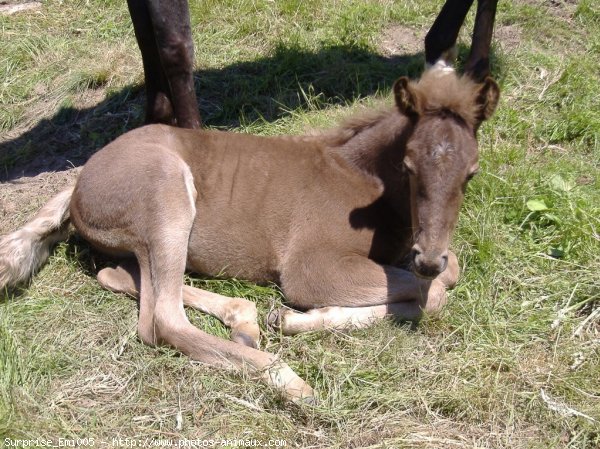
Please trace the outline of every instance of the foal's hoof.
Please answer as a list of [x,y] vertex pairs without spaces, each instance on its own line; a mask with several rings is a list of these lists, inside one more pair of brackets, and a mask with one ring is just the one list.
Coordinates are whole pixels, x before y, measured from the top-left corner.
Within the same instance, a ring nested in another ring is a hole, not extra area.
[[268,325],[275,330],[280,331],[285,335],[294,335],[304,330],[298,327],[298,323],[296,317],[299,315],[304,315],[289,309],[281,308],[272,311],[268,314],[267,321]]
[[318,405],[319,401],[318,394],[313,389],[310,394],[312,395],[310,396],[303,396],[292,399],[291,400],[293,403],[298,404],[302,404],[311,406],[315,406]]
[[336,323],[331,324],[331,322],[326,320],[327,315],[334,309],[340,309],[336,307],[327,307],[320,309],[314,309],[307,312],[302,312],[287,308],[280,308],[269,313],[267,320],[269,325],[276,330],[281,331],[282,335],[290,336],[305,332],[316,331],[320,331],[329,328],[343,328],[348,327],[346,322],[340,326]]
[[264,374],[264,377],[267,382],[281,391],[285,398],[295,403],[316,404],[318,397],[316,391],[301,378],[284,362],[280,362],[270,367]]
[[254,338],[246,333],[241,331],[232,330],[231,335],[231,341],[256,349],[258,349],[259,345],[258,342],[258,338]]
[[422,308],[430,315],[434,316],[438,314],[447,302],[447,298],[446,287],[440,280],[434,279],[431,284],[427,293],[427,297],[426,304]]
[[436,279],[443,283],[448,289],[454,288],[458,280],[460,271],[458,260],[456,255],[452,251],[448,251],[448,261],[446,270],[439,275]]
[[272,309],[274,310],[270,311],[267,317],[267,324],[274,329],[279,330],[281,329],[282,316],[282,312],[281,309]]
[[260,333],[260,329],[255,319],[253,321],[247,322],[236,323],[231,326],[231,340],[237,343],[256,349],[258,349],[259,345]]

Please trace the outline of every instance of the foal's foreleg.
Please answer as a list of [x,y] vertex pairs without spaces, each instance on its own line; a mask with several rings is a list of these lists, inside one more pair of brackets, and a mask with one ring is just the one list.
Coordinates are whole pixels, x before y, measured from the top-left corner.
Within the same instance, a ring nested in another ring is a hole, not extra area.
[[428,294],[419,299],[409,300],[399,302],[369,306],[348,307],[338,306],[333,306],[311,309],[306,312],[302,312],[291,309],[283,309],[272,311],[267,320],[270,325],[282,331],[286,335],[293,335],[304,332],[328,329],[333,330],[359,329],[368,327],[385,318],[391,318],[401,321],[418,321],[425,312],[431,315],[436,314],[446,304],[447,298],[444,283],[434,279],[431,283]]
[[[257,349],[260,335],[260,331],[257,321],[257,310],[254,303],[242,298],[232,298],[184,285],[182,289],[183,304],[197,309],[218,319],[232,330],[231,337],[232,341],[252,347]],[[124,293],[139,299],[139,287],[140,283],[139,268],[134,260],[123,262],[115,268],[104,268],[97,275],[98,282],[105,288],[114,292]]]
[[457,257],[454,252],[449,250],[448,253],[448,260],[446,269],[435,278],[442,283],[443,283],[446,288],[451,289],[455,286],[458,280],[460,273],[460,268]]
[[269,324],[277,329],[281,329],[282,333],[286,335],[294,335],[304,332],[323,330],[342,330],[366,328],[387,317],[393,317],[399,320],[417,320],[421,317],[422,311],[416,300],[396,303],[362,307],[343,307],[335,306],[312,309],[304,313],[292,309],[274,310],[268,317]]
[[[289,309],[278,310],[270,314],[269,319],[270,324],[281,329],[284,334],[291,335],[302,332],[327,329],[365,328],[386,317],[392,317],[398,320],[419,320],[423,313],[435,314],[444,306],[447,300],[446,289],[454,286],[458,278],[458,261],[454,253],[449,251],[447,270],[432,281],[420,279],[408,271],[393,267],[379,265],[368,259],[355,257],[332,270],[330,279],[331,289],[327,300],[313,301],[318,308],[309,307],[311,294],[318,296],[313,286],[305,286],[308,293],[305,299],[299,301],[298,291],[291,294],[292,304],[309,310],[305,313]],[[325,280],[312,279],[316,285],[324,285]],[[344,277],[337,276],[333,273],[344,273]]]

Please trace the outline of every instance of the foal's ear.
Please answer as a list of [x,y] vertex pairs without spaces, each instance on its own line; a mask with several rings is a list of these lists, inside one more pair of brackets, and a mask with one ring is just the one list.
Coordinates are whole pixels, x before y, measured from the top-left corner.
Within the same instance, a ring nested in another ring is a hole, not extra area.
[[417,118],[421,112],[421,104],[419,94],[410,83],[409,79],[406,77],[401,77],[393,84],[393,90],[397,107],[402,113],[412,118]]
[[479,122],[489,119],[493,114],[499,102],[500,90],[496,82],[490,77],[486,77],[478,91],[476,102],[480,109],[478,117]]

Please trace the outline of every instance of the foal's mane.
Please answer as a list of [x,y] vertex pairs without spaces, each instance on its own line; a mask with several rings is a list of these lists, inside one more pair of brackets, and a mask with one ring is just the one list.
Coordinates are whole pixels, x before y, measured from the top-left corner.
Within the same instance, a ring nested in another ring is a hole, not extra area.
[[341,125],[336,128],[328,130],[321,134],[328,146],[333,147],[341,146],[345,144],[357,135],[370,128],[378,124],[385,119],[396,112],[395,108],[387,108],[376,110],[364,110],[353,116],[344,120]]
[[478,102],[478,98],[481,86],[467,75],[458,76],[454,70],[447,68],[434,68],[425,72],[419,81],[412,84],[420,96],[422,113],[426,115],[436,115],[450,112],[464,120],[467,124],[474,126],[480,121],[481,107]]
[[[469,125],[475,127],[478,122],[481,111],[477,101],[480,86],[467,75],[458,76],[454,70],[447,69],[432,68],[423,73],[422,77],[418,80],[409,82],[411,87],[418,97],[421,115],[438,115],[450,113],[460,118]],[[391,108],[387,107],[379,110],[370,110],[362,112],[344,121],[341,126],[327,131],[323,136],[328,145],[334,147],[343,145],[357,135],[368,129],[373,127],[394,114],[399,114],[399,110],[395,107]]]

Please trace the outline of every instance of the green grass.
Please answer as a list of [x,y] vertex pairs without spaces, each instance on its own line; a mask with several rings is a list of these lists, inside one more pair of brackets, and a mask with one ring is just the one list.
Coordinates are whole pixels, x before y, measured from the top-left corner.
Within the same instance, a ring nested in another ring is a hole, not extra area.
[[[113,437],[286,439],[288,447],[387,447],[594,448],[600,446],[600,281],[600,57],[600,22],[597,1],[555,2],[505,0],[499,3],[496,38],[492,66],[503,91],[497,115],[480,129],[481,172],[469,186],[453,245],[463,266],[462,277],[442,315],[409,329],[386,321],[364,331],[324,332],[285,338],[263,325],[262,348],[280,355],[321,394],[317,405],[292,405],[248,374],[223,373],[194,363],[170,349],[145,347],[135,336],[137,309],[134,301],[102,290],[93,279],[97,268],[107,262],[76,237],[58,246],[49,262],[28,286],[6,293],[0,301],[0,435],[15,438],[95,437],[110,442]],[[422,53],[386,53],[381,43],[386,32],[401,26],[423,38],[442,2],[304,0],[191,2],[201,114],[208,126],[271,135],[328,127],[361,107],[389,102],[388,89],[398,75],[419,75],[423,62]],[[83,163],[92,153],[119,134],[140,124],[143,116],[142,70],[124,1],[45,1],[39,11],[0,17],[0,178],[14,180],[21,169],[36,174],[42,166],[60,170]],[[0,184],[1,233],[14,229],[69,179],[59,172],[22,184]],[[192,278],[186,280],[204,289],[255,300],[262,316],[283,301],[279,290],[237,280]],[[227,338],[229,331],[214,319],[189,311],[191,321],[210,332]],[[468,31],[461,33],[463,56],[468,48]],[[184,421],[181,430],[175,427],[179,411]],[[518,39],[502,34],[504,28],[518,34]]]

